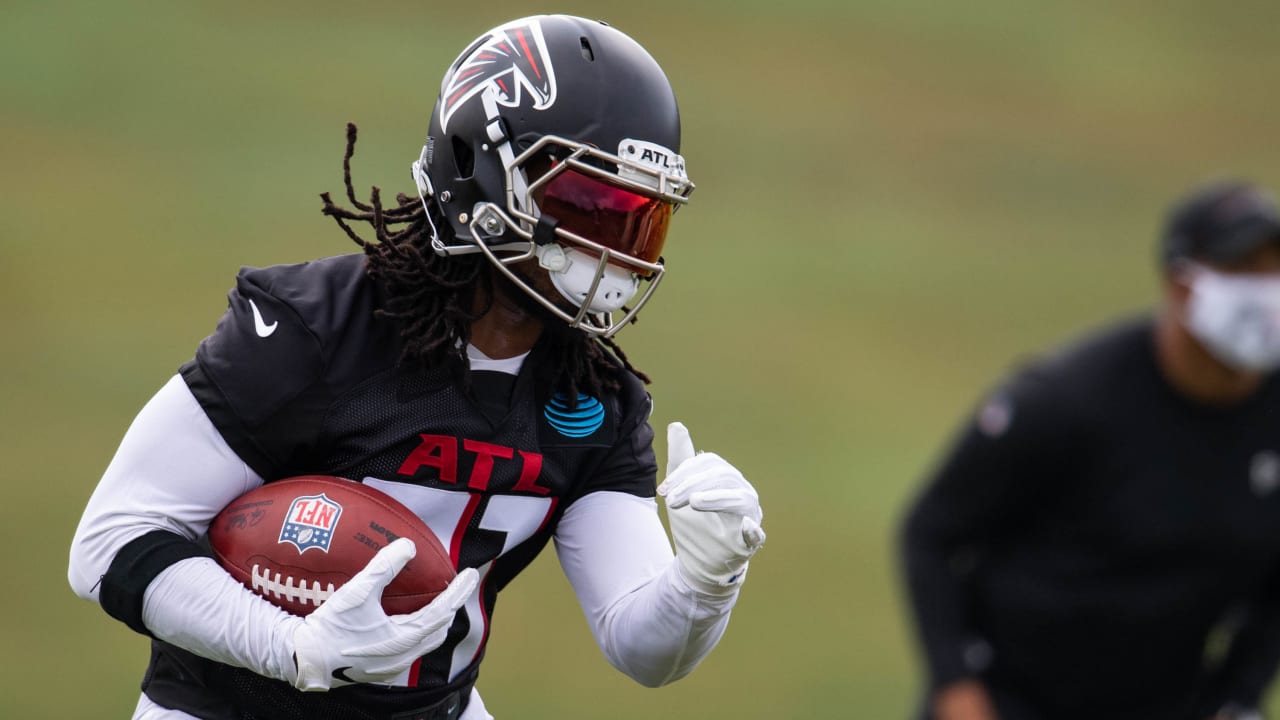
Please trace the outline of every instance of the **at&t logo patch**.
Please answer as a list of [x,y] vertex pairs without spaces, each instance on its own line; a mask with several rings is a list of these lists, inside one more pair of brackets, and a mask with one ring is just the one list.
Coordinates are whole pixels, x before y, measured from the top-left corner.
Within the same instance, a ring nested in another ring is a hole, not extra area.
[[342,506],[331,500],[323,493],[319,495],[303,496],[294,499],[287,514],[278,542],[294,544],[300,554],[311,548],[318,548],[327,554],[335,530],[342,512]]
[[544,415],[550,425],[561,435],[572,438],[585,438],[595,433],[603,424],[606,412],[601,402],[596,398],[580,393],[577,398],[576,408],[571,407],[568,398],[565,394],[557,392],[545,407]]

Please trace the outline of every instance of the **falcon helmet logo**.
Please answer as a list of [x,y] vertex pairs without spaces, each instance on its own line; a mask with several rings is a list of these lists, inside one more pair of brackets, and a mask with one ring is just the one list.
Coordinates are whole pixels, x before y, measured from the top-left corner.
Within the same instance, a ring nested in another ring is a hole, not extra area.
[[312,548],[317,548],[327,553],[342,512],[342,506],[330,499],[324,493],[317,495],[300,496],[294,499],[287,513],[277,542],[293,544],[300,554]]
[[446,76],[441,92],[442,106],[440,121],[442,131],[446,130],[451,117],[460,107],[480,93],[491,89],[497,104],[513,108],[522,106],[531,97],[533,109],[544,110],[552,106],[557,98],[554,70],[539,22],[535,19],[522,19],[496,28],[467,49],[454,64],[454,70]]

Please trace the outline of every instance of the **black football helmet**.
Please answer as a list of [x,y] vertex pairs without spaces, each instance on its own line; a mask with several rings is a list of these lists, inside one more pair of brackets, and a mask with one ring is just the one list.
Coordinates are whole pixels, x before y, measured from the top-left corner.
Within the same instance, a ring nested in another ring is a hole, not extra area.
[[[434,251],[442,255],[480,252],[515,284],[558,317],[588,333],[610,337],[632,320],[652,294],[663,274],[662,250],[671,216],[693,192],[680,151],[680,119],[674,93],[663,71],[643,47],[606,23],[565,15],[540,15],[512,21],[487,32],[463,51],[446,72],[430,121],[428,139],[412,171],[422,199],[433,198],[439,214],[427,207]],[[568,312],[511,269],[515,264],[534,260],[549,273],[553,286],[578,311]],[[626,309],[624,316],[615,320],[614,312]]]

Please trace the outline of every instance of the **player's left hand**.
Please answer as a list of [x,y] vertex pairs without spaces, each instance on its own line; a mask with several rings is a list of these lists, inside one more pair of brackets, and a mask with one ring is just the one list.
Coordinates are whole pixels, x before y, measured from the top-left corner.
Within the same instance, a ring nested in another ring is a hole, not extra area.
[[669,520],[676,547],[676,558],[686,578],[695,588],[704,592],[723,593],[741,583],[746,573],[749,560],[765,541],[765,533],[761,526],[763,514],[756,490],[735,467],[714,453],[696,453],[688,429],[678,421],[668,425],[668,457],[666,478],[656,491],[665,498]]

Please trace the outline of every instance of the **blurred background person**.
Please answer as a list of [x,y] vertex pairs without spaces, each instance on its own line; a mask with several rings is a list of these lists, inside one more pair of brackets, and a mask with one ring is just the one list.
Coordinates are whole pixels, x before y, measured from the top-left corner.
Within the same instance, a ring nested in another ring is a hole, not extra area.
[[1280,364],[1280,212],[1269,194],[1243,181],[1219,181],[1197,188],[1172,208],[1160,239],[1161,301],[1155,312],[1111,323],[1022,368],[1001,384],[981,405],[908,512],[901,539],[906,582],[930,677],[925,716],[939,720],[1047,720],[1060,718],[1182,720],[1253,718],[1280,659],[1280,385],[1274,371]]

